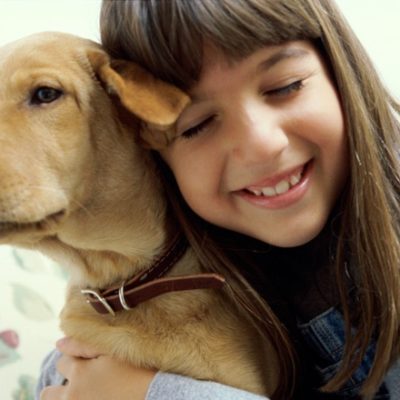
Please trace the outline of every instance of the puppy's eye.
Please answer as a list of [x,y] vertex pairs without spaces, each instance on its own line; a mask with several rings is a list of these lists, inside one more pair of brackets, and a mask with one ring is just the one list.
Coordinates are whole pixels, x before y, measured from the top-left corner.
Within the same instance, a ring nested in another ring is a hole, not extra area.
[[50,103],[58,99],[63,93],[61,90],[49,87],[40,87],[35,90],[32,95],[30,101],[31,104],[38,105],[45,103]]

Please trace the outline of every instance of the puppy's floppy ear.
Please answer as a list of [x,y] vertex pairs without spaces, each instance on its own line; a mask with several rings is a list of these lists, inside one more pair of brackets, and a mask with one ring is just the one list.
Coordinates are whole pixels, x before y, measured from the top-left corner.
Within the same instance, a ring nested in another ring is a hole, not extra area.
[[172,140],[175,133],[173,128],[178,117],[190,101],[189,97],[179,89],[154,77],[148,72],[133,62],[118,60],[111,61],[108,55],[102,51],[91,51],[88,55],[89,60],[98,77],[106,87],[109,92],[118,96],[122,104],[142,121],[141,140],[149,147],[155,149],[163,148]]

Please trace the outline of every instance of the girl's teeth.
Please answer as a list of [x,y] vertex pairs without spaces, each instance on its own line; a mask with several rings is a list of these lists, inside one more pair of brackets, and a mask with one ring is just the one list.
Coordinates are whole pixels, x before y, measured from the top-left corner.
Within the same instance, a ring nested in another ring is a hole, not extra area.
[[290,180],[290,184],[293,186],[297,184],[300,180],[301,178],[301,174],[297,174],[299,175],[295,175],[291,176]]
[[262,194],[269,197],[274,196],[277,194],[277,193],[274,188],[270,187],[267,187],[262,189]]
[[296,174],[298,175],[293,175],[289,178],[288,182],[287,180],[283,180],[278,183],[275,187],[267,187],[260,189],[249,189],[250,192],[257,196],[259,196],[263,195],[267,197],[272,197],[281,194],[286,193],[289,189],[301,181],[301,173]]
[[286,192],[290,189],[290,185],[289,182],[285,181],[281,181],[275,186],[275,190],[277,193],[278,194],[282,194]]

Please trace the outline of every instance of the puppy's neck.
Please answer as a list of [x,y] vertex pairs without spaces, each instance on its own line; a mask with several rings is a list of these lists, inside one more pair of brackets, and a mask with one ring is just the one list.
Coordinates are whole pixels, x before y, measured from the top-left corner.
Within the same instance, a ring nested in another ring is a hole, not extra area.
[[100,187],[95,190],[93,197],[86,205],[70,215],[63,221],[55,235],[43,240],[35,247],[61,264],[70,272],[72,283],[84,287],[88,286],[101,288],[129,278],[144,269],[148,268],[151,264],[163,251],[174,232],[168,233],[166,203],[161,184],[150,167],[138,172],[136,168],[129,169],[129,160],[124,160],[124,169],[120,168],[119,183],[111,190],[105,192],[104,187],[108,181],[115,183],[116,178],[110,177],[101,180],[96,184]]
[[133,229],[130,235],[125,231],[126,236],[112,240],[112,236],[103,231],[108,239],[102,246],[97,242],[97,238],[90,243],[90,237],[82,246],[74,243],[63,241],[62,237],[53,237],[44,239],[35,247],[66,268],[70,275],[72,284],[82,287],[104,288],[114,284],[128,279],[145,269],[149,268],[156,258],[160,256],[168,242],[167,234],[159,225],[158,229],[154,229],[152,236],[145,232],[141,238],[139,232]]

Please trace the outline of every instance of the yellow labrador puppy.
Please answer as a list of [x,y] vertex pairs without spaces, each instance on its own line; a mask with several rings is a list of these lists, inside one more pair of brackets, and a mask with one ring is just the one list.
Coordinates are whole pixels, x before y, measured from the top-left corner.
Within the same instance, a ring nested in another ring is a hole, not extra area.
[[[105,353],[137,365],[216,381],[262,394],[271,394],[277,384],[276,357],[269,343],[263,340],[227,300],[221,287],[225,282],[219,275],[203,273],[193,253],[180,236],[175,224],[168,216],[165,196],[149,151],[138,145],[139,129],[144,126],[158,132],[153,138],[156,145],[173,133],[174,122],[189,100],[185,95],[175,88],[156,80],[137,66],[123,62],[111,62],[100,46],[88,40],[61,33],[39,33],[0,48],[0,242],[39,250],[67,267],[71,275],[66,303],[61,315],[61,327],[65,334],[90,344]],[[147,129],[147,140],[151,140],[151,130]]]

